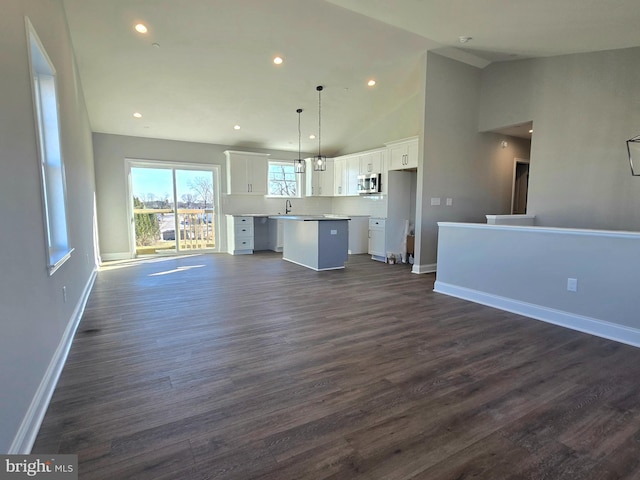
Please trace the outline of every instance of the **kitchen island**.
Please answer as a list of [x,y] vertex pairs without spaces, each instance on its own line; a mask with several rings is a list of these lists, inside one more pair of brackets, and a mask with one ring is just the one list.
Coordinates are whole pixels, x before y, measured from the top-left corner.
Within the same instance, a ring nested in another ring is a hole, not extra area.
[[283,259],[317,271],[339,269],[345,268],[345,263],[348,258],[348,225],[349,217],[330,215],[273,215],[268,218],[284,220],[283,233]]

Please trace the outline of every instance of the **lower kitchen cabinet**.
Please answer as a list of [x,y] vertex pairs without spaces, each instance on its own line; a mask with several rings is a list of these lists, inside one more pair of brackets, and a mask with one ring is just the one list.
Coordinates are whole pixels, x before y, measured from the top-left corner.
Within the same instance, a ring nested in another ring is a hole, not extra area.
[[386,261],[385,240],[385,226],[386,220],[381,218],[369,218],[369,231],[368,252],[372,257],[372,259],[385,262]]
[[246,254],[252,254],[254,249],[254,232],[253,217],[247,216],[241,216],[227,215],[227,249],[228,253],[233,255]]

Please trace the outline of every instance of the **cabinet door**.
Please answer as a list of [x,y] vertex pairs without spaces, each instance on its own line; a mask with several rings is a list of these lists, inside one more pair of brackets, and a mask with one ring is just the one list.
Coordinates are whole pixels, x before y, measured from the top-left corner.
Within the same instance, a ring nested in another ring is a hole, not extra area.
[[305,196],[310,197],[319,195],[319,179],[318,172],[313,170],[313,159],[305,159],[306,166],[305,167],[305,178],[306,182],[305,187]]
[[405,168],[405,161],[406,157],[407,149],[405,144],[400,144],[389,147],[389,155],[390,161],[389,170],[397,170]]
[[347,183],[346,190],[346,194],[350,196],[359,196],[358,187],[358,176],[360,173],[360,156],[355,156],[347,158],[346,166],[347,172],[346,177]]
[[385,221],[378,219],[370,219],[369,224],[369,234],[368,253],[374,256],[382,257],[386,257],[385,246]]
[[346,158],[335,158],[334,161],[334,196],[346,196],[346,180],[345,182],[346,174]]
[[418,140],[410,141],[406,146],[406,161],[405,168],[417,168],[418,164]]
[[326,159],[326,170],[322,172],[316,172],[318,180],[318,191],[320,196],[329,197],[334,195],[334,159]]
[[360,156],[360,174],[362,175],[374,173],[381,173],[383,170],[383,151],[378,151],[376,152],[369,152],[364,154]]
[[227,193],[232,194],[244,194],[249,193],[249,183],[247,175],[247,164],[246,159],[240,158],[227,158]]
[[267,195],[268,167],[268,161],[266,157],[249,157],[247,160],[247,175],[249,187],[249,193],[255,195]]

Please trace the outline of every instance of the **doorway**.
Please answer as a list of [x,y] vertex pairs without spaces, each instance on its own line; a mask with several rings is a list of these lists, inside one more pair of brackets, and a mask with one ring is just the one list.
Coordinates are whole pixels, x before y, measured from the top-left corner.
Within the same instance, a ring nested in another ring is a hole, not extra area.
[[168,253],[172,254],[199,251],[219,251],[219,242],[217,237],[219,230],[218,200],[219,180],[218,166],[162,164],[155,162],[129,160],[128,164],[131,229],[131,250],[135,252],[135,256]]
[[528,159],[515,158],[514,161],[513,180],[512,187],[512,195],[511,214],[526,214],[527,210],[528,185],[529,181],[529,169],[530,163]]

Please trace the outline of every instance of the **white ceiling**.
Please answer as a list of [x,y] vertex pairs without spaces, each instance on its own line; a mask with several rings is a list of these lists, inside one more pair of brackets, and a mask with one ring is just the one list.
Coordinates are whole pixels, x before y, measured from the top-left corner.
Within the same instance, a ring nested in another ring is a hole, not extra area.
[[[636,46],[640,45],[639,12],[636,0],[396,0],[142,0],[64,0],[67,16],[92,128],[96,132],[202,142],[244,147],[297,150],[298,141],[296,108],[302,108],[302,151],[314,152],[318,142],[307,137],[318,129],[318,84],[326,87],[322,94],[322,148],[324,155],[341,151],[349,136],[418,94],[420,82],[420,56],[429,49],[482,68],[492,61],[498,61]],[[146,35],[137,34],[132,27],[141,20],[150,28]],[[284,57],[284,64],[276,68],[271,61],[276,54]],[[474,39],[462,46],[457,39],[464,35]],[[370,77],[378,81],[375,88],[365,86]],[[135,111],[143,113],[143,119],[132,118]]]

